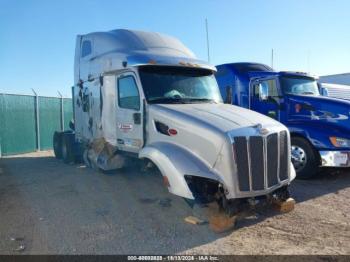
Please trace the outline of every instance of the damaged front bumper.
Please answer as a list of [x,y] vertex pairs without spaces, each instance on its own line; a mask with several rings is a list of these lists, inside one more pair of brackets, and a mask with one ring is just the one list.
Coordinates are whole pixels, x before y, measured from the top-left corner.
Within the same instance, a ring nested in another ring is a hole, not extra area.
[[319,151],[321,158],[321,166],[324,167],[350,167],[350,151]]

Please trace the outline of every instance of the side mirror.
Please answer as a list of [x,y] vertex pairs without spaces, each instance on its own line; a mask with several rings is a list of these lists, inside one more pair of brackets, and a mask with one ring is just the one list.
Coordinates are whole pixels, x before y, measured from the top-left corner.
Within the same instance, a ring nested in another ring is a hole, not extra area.
[[233,94],[232,89],[232,87],[228,86],[226,88],[226,98],[225,103],[228,104],[232,104],[232,92]]
[[268,100],[268,95],[269,97],[268,90],[268,86],[266,85],[262,85],[260,82],[259,85],[259,99],[262,101]]
[[319,92],[320,90],[320,94],[323,96],[329,96],[329,92],[327,88],[326,87],[322,87],[321,85]]

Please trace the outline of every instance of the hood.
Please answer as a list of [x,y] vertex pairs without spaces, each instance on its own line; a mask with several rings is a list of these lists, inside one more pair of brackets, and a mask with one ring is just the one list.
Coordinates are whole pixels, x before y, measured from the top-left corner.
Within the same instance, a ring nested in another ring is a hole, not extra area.
[[322,124],[332,125],[334,127],[340,127],[346,130],[350,130],[350,101],[320,96],[296,95],[288,95],[289,103],[289,108],[288,112],[289,114],[289,121],[306,121],[310,122],[310,120]]
[[160,104],[156,105],[151,105],[161,110],[165,110],[175,114],[179,114],[183,117],[189,117],[206,125],[214,129],[218,129],[223,132],[227,132],[236,128],[253,126],[259,124],[266,126],[279,126],[283,125],[276,121],[271,118],[256,112],[240,107],[227,104]]

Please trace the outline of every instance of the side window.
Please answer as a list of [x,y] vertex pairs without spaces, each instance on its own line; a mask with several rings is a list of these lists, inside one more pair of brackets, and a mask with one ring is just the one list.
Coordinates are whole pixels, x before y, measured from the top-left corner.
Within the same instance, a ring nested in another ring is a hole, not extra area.
[[140,108],[140,98],[137,86],[134,77],[130,76],[126,76],[118,79],[118,104],[120,108],[139,110]]
[[91,43],[91,41],[85,40],[84,42],[83,40],[81,55],[81,57],[84,57],[90,54],[91,54],[92,50]]
[[261,100],[269,100],[269,98],[278,98],[279,96],[276,81],[273,79],[269,79],[271,80],[266,80],[255,83],[254,86],[253,91],[254,97],[258,98]]

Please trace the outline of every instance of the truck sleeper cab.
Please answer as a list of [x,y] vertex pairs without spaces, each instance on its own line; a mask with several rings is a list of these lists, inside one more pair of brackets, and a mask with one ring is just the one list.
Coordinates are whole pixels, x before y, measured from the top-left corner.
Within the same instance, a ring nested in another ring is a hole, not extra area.
[[[107,32],[93,33],[77,37],[75,64],[75,85],[73,89],[74,123],[74,132],[62,135],[72,137],[75,144],[79,144],[86,164],[105,170],[112,170],[124,167],[127,156],[149,160],[159,169],[170,192],[187,199],[207,201],[229,201],[273,194],[285,199],[288,195],[287,187],[294,178],[295,173],[290,161],[289,133],[286,127],[274,120],[249,110],[231,105],[224,104],[214,76],[215,67],[196,59],[192,52],[176,39],[161,34],[127,30],[115,30]],[[67,152],[60,152],[59,145],[56,156],[61,154],[63,159],[67,159]]]
[[287,126],[291,134],[291,156],[298,178],[308,178],[316,174],[319,167],[350,167],[350,122],[349,118],[350,108],[350,102],[326,97],[320,95],[316,78],[303,73],[291,72],[277,72],[265,65],[254,63],[233,63],[216,66],[218,70],[216,77],[221,91],[226,101],[264,114],[279,121]]

